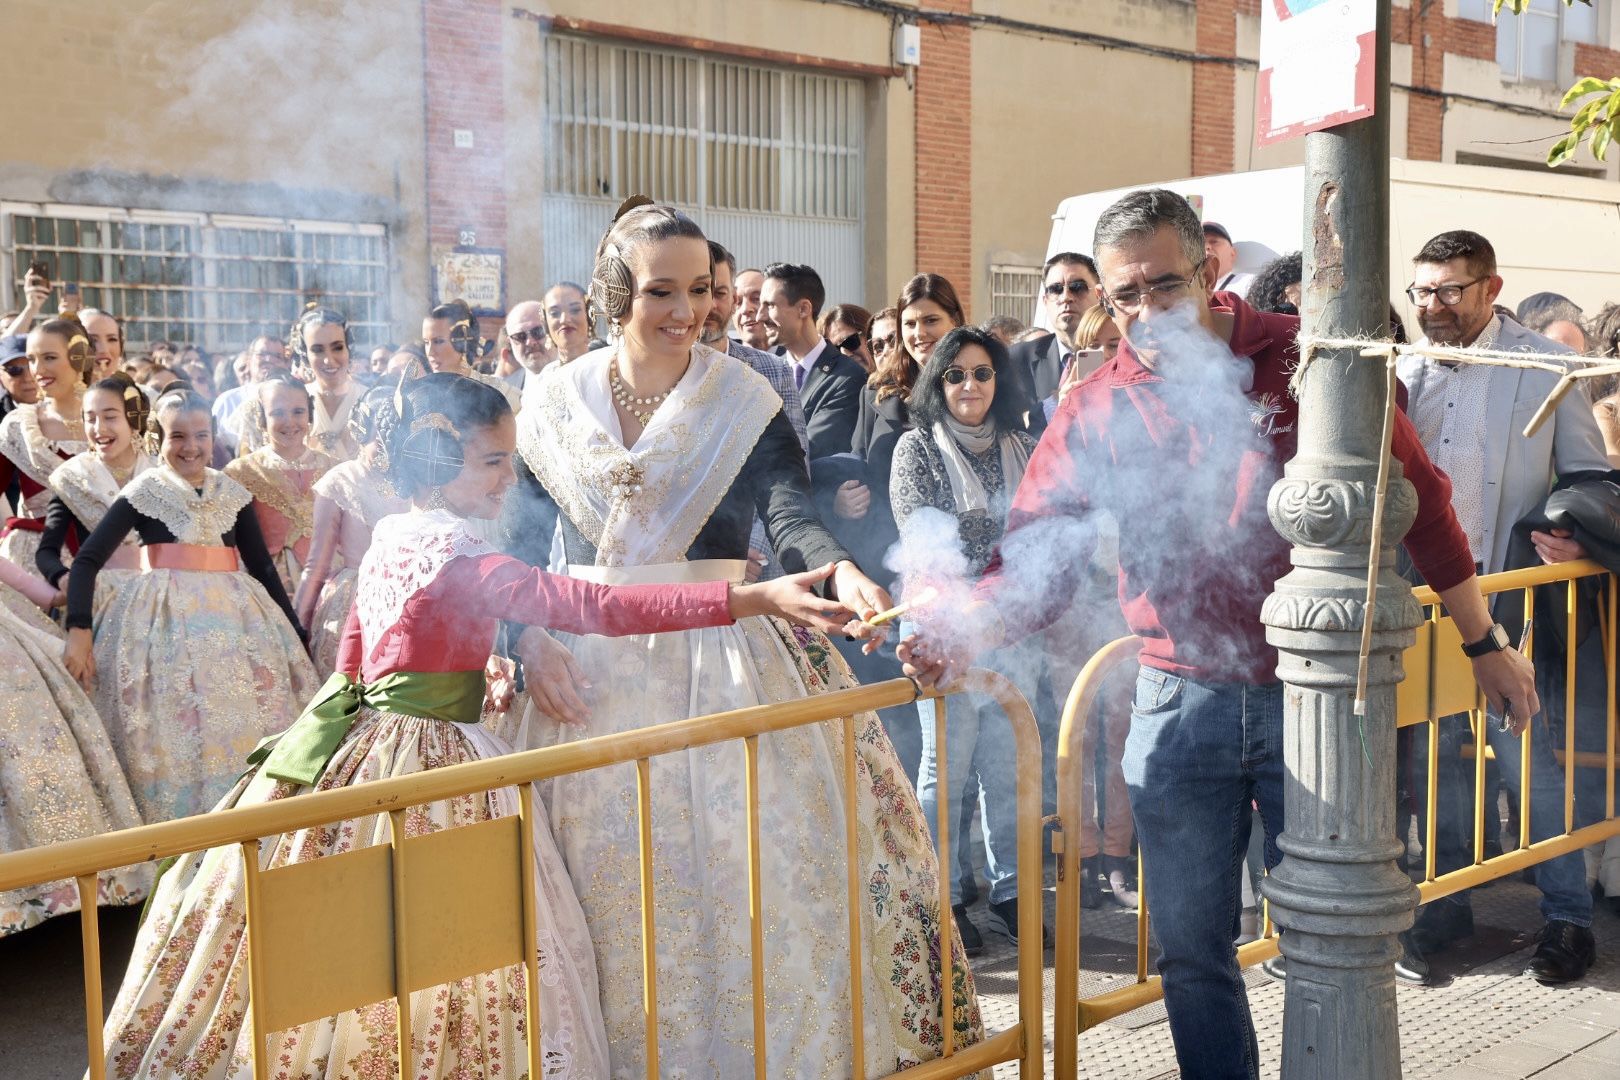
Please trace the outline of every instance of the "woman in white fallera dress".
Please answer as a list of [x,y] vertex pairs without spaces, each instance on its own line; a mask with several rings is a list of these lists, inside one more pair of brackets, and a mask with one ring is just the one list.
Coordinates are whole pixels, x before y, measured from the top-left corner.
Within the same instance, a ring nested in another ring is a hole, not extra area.
[[[539,511],[550,501],[558,508],[570,575],[601,582],[741,580],[753,515],[762,518],[785,567],[836,562],[831,588],[844,603],[868,616],[888,598],[858,570],[813,514],[802,449],[769,383],[741,363],[697,341],[710,302],[708,245],[693,222],[669,208],[640,206],[623,213],[602,243],[592,298],[616,324],[618,342],[550,373],[519,419],[520,497],[509,511],[515,550],[542,564],[551,544]],[[851,955],[861,967],[867,1075],[882,1075],[941,1053],[942,998],[959,1047],[982,1037],[971,976],[955,940],[955,983],[945,988],[939,946],[938,869],[916,798],[874,713],[855,717],[860,940],[850,943],[847,912],[842,721],[763,735],[758,742],[769,1076],[852,1077]],[[754,1053],[743,754],[735,742],[655,757],[651,763],[660,1067],[666,1076],[751,1075]],[[765,618],[725,627],[612,639],[590,636],[565,639],[595,694],[585,729],[537,725],[540,740],[600,735],[852,686],[854,677],[823,636]],[[550,793],[554,830],[578,888],[601,972],[604,1015],[616,1078],[645,1075],[645,1055],[635,769],[627,765],[558,777]]]
[[[814,601],[807,588],[827,573],[733,589],[721,584],[608,588],[549,575],[494,550],[466,529],[467,520],[496,515],[512,477],[513,426],[509,408],[494,390],[445,373],[420,380],[406,391],[389,445],[395,481],[415,509],[383,519],[361,567],[355,605],[335,674],[289,731],[252,757],[255,766],[219,805],[242,806],[498,756],[511,749],[478,723],[484,691],[483,668],[502,618],[610,635],[722,624],[753,613],[807,610]],[[197,1080],[239,1080],[251,1075],[246,1018],[249,992],[241,944],[245,923],[241,849],[233,844],[184,859],[160,882],[107,1024],[109,1074],[121,1078],[185,1076]],[[541,1047],[545,1080],[600,1080],[608,1075],[608,1050],[599,1011],[596,972],[583,916],[537,800],[533,839],[537,877]],[[525,974],[519,965],[414,992],[411,1007],[417,1054],[407,1074],[427,1080],[526,1076]],[[331,1080],[398,1075],[393,1003],[386,1001],[274,1033],[268,1052],[283,1080]],[[312,860],[387,842],[388,820],[380,815],[279,836],[263,846],[264,868]],[[411,808],[406,834],[417,835],[517,814],[520,795],[509,787]],[[479,895],[470,884],[465,915],[477,918]]]

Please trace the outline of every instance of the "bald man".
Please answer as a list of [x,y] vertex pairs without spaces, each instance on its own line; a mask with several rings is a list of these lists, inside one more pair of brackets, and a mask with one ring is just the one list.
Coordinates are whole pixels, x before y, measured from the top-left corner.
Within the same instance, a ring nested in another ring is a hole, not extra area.
[[502,351],[503,362],[515,365],[516,370],[506,377],[513,386],[519,388],[525,401],[540,381],[535,377],[555,358],[548,333],[545,305],[536,301],[522,301],[509,310],[504,326],[507,342]]

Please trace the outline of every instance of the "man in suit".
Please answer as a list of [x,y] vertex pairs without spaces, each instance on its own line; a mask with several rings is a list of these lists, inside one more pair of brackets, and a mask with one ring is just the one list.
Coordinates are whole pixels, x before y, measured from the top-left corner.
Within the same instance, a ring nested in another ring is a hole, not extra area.
[[[1559,380],[1553,372],[1459,363],[1430,357],[1404,356],[1397,369],[1409,392],[1408,412],[1427,453],[1452,481],[1452,503],[1478,566],[1487,574],[1503,570],[1514,525],[1539,509],[1558,480],[1609,469],[1602,439],[1585,396],[1570,393],[1532,439],[1520,433]],[[1491,243],[1478,233],[1460,230],[1434,236],[1418,253],[1408,296],[1418,312],[1427,345],[1566,355],[1571,350],[1497,314],[1492,307],[1503,286]],[[1592,899],[1586,887],[1581,853],[1571,852],[1535,867],[1546,925],[1527,972],[1543,984],[1580,980],[1596,956],[1591,925]],[[1470,784],[1458,755],[1466,720],[1449,716],[1442,720],[1436,819],[1438,873],[1467,864],[1472,847]],[[1546,717],[1532,722],[1530,841],[1534,842],[1563,833],[1563,774],[1555,759]],[[1472,933],[1472,915],[1466,892],[1425,905],[1412,932],[1412,943],[1423,953],[1436,952]],[[1521,739],[1501,730],[1494,716],[1485,724],[1489,742],[1510,789],[1522,782]],[[1564,529],[1530,534],[1542,561],[1555,563],[1584,558],[1587,552]],[[1464,649],[1501,647],[1500,623],[1487,638]],[[1487,834],[1495,830],[1494,798],[1487,814]]]
[[866,372],[852,359],[830,345],[818,332],[816,323],[825,299],[825,290],[818,273],[810,266],[777,262],[766,267],[759,315],[770,346],[785,349],[783,356],[793,366],[807,424],[808,457],[811,461],[850,451]]
[[1011,358],[1026,365],[1037,402],[1056,394],[1065,368],[1079,348],[1075,336],[1083,314],[1099,303],[1098,278],[1094,261],[1088,256],[1073,252],[1061,252],[1049,257],[1043,268],[1042,301],[1048,322],[1054,333],[1049,337],[1017,344],[1010,348]]

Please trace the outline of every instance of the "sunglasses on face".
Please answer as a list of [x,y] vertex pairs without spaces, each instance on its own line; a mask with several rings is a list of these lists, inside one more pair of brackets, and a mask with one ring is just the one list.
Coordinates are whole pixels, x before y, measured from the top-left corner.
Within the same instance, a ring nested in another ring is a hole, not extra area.
[[870,339],[870,344],[873,351],[878,354],[887,353],[896,345],[897,339],[895,335],[881,337],[874,337]]
[[1056,298],[1061,296],[1065,291],[1076,296],[1086,296],[1091,290],[1092,286],[1084,280],[1076,279],[1068,282],[1053,282],[1046,285],[1043,290],[1048,297]]
[[532,329],[523,329],[509,333],[508,338],[522,346],[530,343],[543,344],[547,339],[546,331],[540,327]]
[[[943,382],[951,386],[959,385],[965,382],[969,376],[970,372],[961,368],[953,367],[947,369],[942,376]],[[988,365],[980,365],[971,370],[971,377],[978,383],[990,383],[995,377],[994,367]]]
[[837,343],[837,348],[841,351],[851,355],[858,354],[862,341],[860,333],[856,332],[851,334]]
[[28,372],[28,362],[25,360],[20,360],[14,363],[8,363],[2,366],[5,375],[10,378],[17,378]]

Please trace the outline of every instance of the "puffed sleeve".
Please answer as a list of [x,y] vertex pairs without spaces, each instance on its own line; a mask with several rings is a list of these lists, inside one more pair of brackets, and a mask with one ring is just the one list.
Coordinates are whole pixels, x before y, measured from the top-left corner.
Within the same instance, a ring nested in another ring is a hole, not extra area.
[[607,586],[551,574],[506,554],[492,553],[455,559],[441,571],[428,591],[429,595],[464,603],[475,596],[483,614],[506,621],[583,635],[626,636],[726,625],[732,622],[727,582]]

